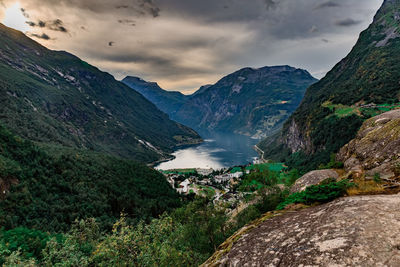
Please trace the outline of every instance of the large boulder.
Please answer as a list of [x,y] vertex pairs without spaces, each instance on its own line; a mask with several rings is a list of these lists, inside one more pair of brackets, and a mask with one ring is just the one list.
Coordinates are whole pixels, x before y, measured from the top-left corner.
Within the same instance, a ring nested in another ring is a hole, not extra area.
[[315,170],[317,171],[312,171],[299,178],[292,187],[291,190],[292,193],[304,191],[307,187],[313,185],[317,185],[324,181],[325,180],[330,178],[337,179],[339,178],[339,174],[334,170]]
[[376,195],[374,196],[361,196],[338,199],[330,203],[306,209],[296,212],[288,212],[273,216],[269,215],[253,224],[242,229],[220,246],[219,250],[202,266],[340,266],[400,266],[400,195]]
[[344,162],[346,171],[355,173],[359,175],[364,174],[368,177],[372,177],[378,173],[381,178],[388,179],[398,176],[400,165],[400,110],[393,110],[374,117],[364,122],[356,137],[341,149],[337,156],[337,160]]

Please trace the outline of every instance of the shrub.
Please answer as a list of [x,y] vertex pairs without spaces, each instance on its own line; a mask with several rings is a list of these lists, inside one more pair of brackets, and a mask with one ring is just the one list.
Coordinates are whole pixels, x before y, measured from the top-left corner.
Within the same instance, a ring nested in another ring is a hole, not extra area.
[[27,229],[27,228],[20,227],[8,231],[4,231],[4,230],[0,232],[0,265],[5,262],[5,259],[9,256],[14,255],[14,257],[18,256],[22,259],[29,259],[33,258],[40,259],[41,255],[41,251],[46,247],[46,243],[50,238],[49,234],[36,230]]
[[329,162],[326,164],[321,164],[319,167],[319,169],[342,169],[344,167],[344,163],[342,162],[336,161],[336,154],[334,153],[333,152],[330,156],[330,162]]
[[295,193],[290,195],[286,198],[284,202],[280,203],[276,209],[283,210],[287,205],[292,204],[301,203],[309,205],[317,202],[322,203],[328,202],[342,196],[346,194],[346,189],[352,185],[346,180],[339,182],[333,182],[326,184],[309,186],[305,191]]
[[382,181],[381,177],[379,173],[375,173],[373,178],[374,180],[374,182],[379,183],[383,182]]

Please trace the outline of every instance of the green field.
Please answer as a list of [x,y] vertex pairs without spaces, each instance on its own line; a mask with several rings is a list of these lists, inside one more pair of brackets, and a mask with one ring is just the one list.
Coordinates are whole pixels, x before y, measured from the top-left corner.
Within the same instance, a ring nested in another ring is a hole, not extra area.
[[337,105],[333,104],[329,101],[328,101],[324,103],[323,102],[322,106],[330,109],[330,110],[335,112],[334,114],[339,117],[345,117],[350,116],[354,114],[355,115],[361,116],[361,114],[367,114],[371,116],[375,116],[388,111],[400,108],[400,103],[394,104],[387,104],[387,103],[374,106],[370,107],[364,107],[348,106],[340,104]]
[[231,169],[230,173],[232,173],[241,172],[242,170],[242,168],[240,167],[235,167]]
[[253,165],[246,167],[246,170],[251,170],[249,171],[255,170],[262,171],[267,170],[276,172],[280,172],[288,168],[283,164],[285,163],[262,163],[264,164],[259,164]]

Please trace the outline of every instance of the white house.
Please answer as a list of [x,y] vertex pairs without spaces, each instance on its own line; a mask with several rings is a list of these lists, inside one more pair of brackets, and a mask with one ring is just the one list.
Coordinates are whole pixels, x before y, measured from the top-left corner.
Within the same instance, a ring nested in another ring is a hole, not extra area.
[[237,178],[237,179],[243,176],[243,172],[237,172],[233,173],[229,173],[229,177],[232,178]]
[[206,176],[210,175],[213,171],[213,169],[204,169],[198,168],[200,169],[196,169],[197,173],[201,175]]
[[183,194],[187,194],[189,191],[189,185],[192,183],[188,180],[190,179],[186,179],[186,180],[180,183],[178,188],[177,191],[178,193]]
[[222,174],[224,175],[215,176],[214,178],[217,183],[221,183],[229,181],[231,179],[230,174]]

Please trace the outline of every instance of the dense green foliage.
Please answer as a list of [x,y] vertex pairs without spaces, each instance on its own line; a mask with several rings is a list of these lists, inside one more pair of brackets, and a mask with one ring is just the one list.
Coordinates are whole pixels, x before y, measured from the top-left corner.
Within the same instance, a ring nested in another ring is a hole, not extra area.
[[314,185],[307,187],[305,191],[299,192],[294,193],[288,196],[283,202],[278,205],[277,209],[284,209],[287,205],[292,204],[301,203],[305,204],[322,203],[328,202],[342,196],[346,194],[346,190],[351,184],[346,180],[338,182],[330,181],[323,184],[318,185]]
[[[0,24],[0,122],[20,136],[29,140],[77,148],[83,148],[146,162],[156,161],[172,151],[177,145],[198,142],[200,138],[193,130],[170,120],[167,115],[159,110],[141,95],[122,83],[115,80],[110,74],[103,72],[68,53],[49,50],[30,39],[25,35]],[[157,151],[140,140],[149,142],[161,151]]]
[[279,173],[265,169],[265,170],[253,172],[247,175],[240,181],[240,185],[238,189],[239,191],[250,192],[254,192],[263,188],[273,186],[277,184],[279,179]]
[[[306,191],[288,196],[288,192],[283,192],[277,187],[278,173],[266,169],[253,172],[253,175],[248,175],[244,183],[254,180],[263,185],[255,194],[256,201],[243,210],[233,218],[228,217],[224,206],[214,204],[210,199],[197,197],[184,205],[164,214],[158,218],[148,221],[142,220],[138,223],[133,224],[129,215],[123,214],[113,227],[111,232],[102,226],[102,218],[79,220],[74,221],[69,231],[60,235],[52,235],[39,231],[20,227],[12,230],[3,230],[0,235],[0,261],[9,265],[22,264],[28,266],[44,265],[49,266],[197,266],[202,263],[215,251],[217,247],[237,230],[267,212],[282,208],[291,203],[300,203],[311,204],[317,202],[326,202],[343,195],[348,185],[346,181],[338,182],[327,181],[324,185],[308,187]],[[298,175],[295,170],[286,174],[289,179],[287,183],[292,183]]]
[[[21,247],[38,243],[38,248],[30,247],[17,250],[9,244],[5,245],[8,239],[0,239],[0,261],[10,261],[10,257],[21,262],[33,259],[47,266],[162,266],[196,266],[202,263],[213,253],[217,246],[233,233],[234,228],[227,221],[224,209],[217,208],[207,199],[198,198],[185,206],[148,223],[143,221],[134,226],[130,224],[125,215],[115,223],[112,232],[105,234],[101,232],[98,223],[93,219],[75,221],[71,229],[61,237],[50,237],[45,234],[41,237],[33,240],[20,240]],[[25,236],[20,234],[17,238],[21,239]],[[32,254],[38,250],[40,254]],[[38,232],[25,230],[29,232]]]
[[1,229],[0,234],[0,267],[4,262],[3,257],[10,256],[13,252],[17,252],[19,251],[22,257],[27,259],[31,258],[42,259],[42,251],[46,246],[47,242],[51,237],[47,233],[37,230],[33,230],[21,227],[19,227],[14,229],[6,231]]
[[[362,32],[357,43],[348,56],[336,65],[323,79],[309,87],[301,104],[284,126],[281,134],[274,139],[264,140],[260,146],[265,152],[265,158],[284,159],[287,163],[292,163],[291,167],[302,165],[305,170],[311,170],[317,168],[320,164],[329,162],[330,153],[336,153],[341,147],[352,139],[365,119],[396,107],[393,103],[398,103],[400,99],[400,92],[398,84],[400,77],[400,38],[390,38],[390,32],[399,33],[400,23],[396,17],[400,4],[398,0],[386,1],[375,17],[373,22],[368,29]],[[295,137],[304,144],[302,150],[307,156],[307,161],[299,162],[296,155],[291,155],[292,146],[288,149],[289,135],[292,141]],[[375,108],[365,108],[364,104],[382,104]],[[298,126],[299,133],[289,129],[294,123]]]
[[40,230],[60,231],[68,229],[73,221],[78,218],[96,218],[101,228],[110,228],[123,210],[132,220],[146,219],[157,216],[166,210],[179,206],[180,202],[179,197],[169,185],[161,174],[141,164],[93,153],[77,151],[64,154],[60,156],[51,156],[30,142],[14,136],[0,126],[0,186],[6,191],[6,195],[0,195],[4,199],[0,201],[0,225],[8,229],[22,226]]

